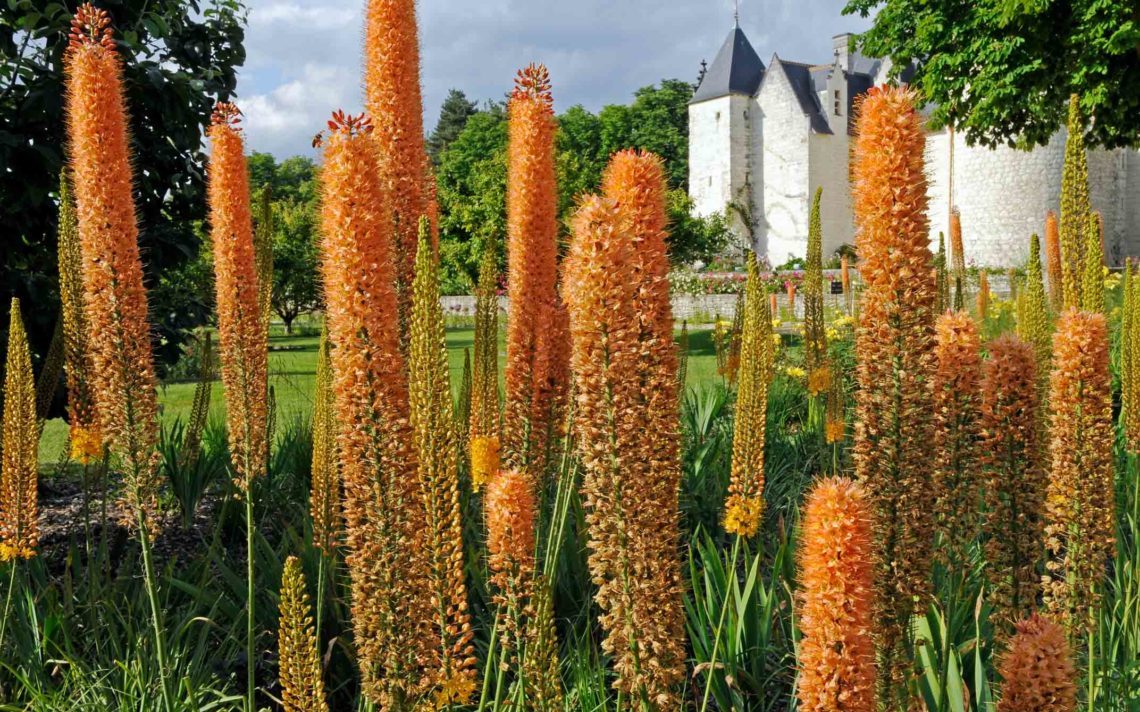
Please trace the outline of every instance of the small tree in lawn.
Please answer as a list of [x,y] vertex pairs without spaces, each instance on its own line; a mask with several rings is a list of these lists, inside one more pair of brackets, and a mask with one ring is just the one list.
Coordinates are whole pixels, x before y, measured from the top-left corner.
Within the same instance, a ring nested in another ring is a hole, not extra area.
[[287,334],[292,334],[292,326],[297,317],[318,307],[320,303],[320,284],[317,271],[318,259],[313,208],[308,203],[279,202],[274,205],[273,268],[273,287],[271,301],[273,311],[282,319]]

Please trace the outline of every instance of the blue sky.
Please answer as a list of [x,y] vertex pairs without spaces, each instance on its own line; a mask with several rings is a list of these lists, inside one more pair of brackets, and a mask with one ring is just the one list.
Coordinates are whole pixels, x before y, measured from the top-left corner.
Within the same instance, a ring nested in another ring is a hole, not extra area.
[[[695,79],[702,58],[710,62],[732,25],[733,0],[419,0],[422,73],[427,131],[434,126],[442,100],[450,87],[462,89],[472,100],[500,98],[510,89],[515,70],[533,61],[545,63],[550,69],[557,111],[579,103],[594,111],[607,104],[628,102],[633,90],[664,78]],[[248,0],[247,60],[239,78],[239,103],[246,115],[246,135],[250,148],[279,155],[311,154],[311,139],[334,108],[359,111],[363,0]],[[844,0],[741,0],[741,25],[766,63],[774,51],[788,59],[809,62],[829,61],[833,34],[867,29],[867,20],[840,15]]]

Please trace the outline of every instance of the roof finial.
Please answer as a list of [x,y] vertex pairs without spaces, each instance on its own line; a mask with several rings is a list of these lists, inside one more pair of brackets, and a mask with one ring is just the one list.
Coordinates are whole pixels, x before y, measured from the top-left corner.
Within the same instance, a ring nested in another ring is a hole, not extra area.
[[734,24],[737,29],[740,25],[739,20],[740,0],[734,0]]

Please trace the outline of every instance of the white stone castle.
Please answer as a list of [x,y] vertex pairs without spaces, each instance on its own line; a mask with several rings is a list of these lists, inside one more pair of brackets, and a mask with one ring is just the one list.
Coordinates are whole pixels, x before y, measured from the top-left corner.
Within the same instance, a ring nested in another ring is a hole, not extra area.
[[[787,61],[774,54],[766,67],[738,25],[732,30],[696,90],[689,107],[689,190],[698,214],[728,213],[741,237],[751,236],[756,252],[774,265],[805,254],[810,201],[817,187],[822,187],[821,214],[825,260],[840,245],[854,245],[854,228],[849,186],[850,152],[854,122],[852,111],[854,98],[886,80],[890,62],[861,56],[849,50],[851,35],[834,37],[834,58],[829,64],[809,64]],[[956,207],[961,213],[966,260],[979,266],[1021,266],[1027,257],[1030,233],[1043,234],[1046,212],[1058,210],[1066,133],[1062,128],[1047,145],[1028,151],[967,145],[963,137],[944,130],[928,133],[926,155],[932,248],[936,249],[939,232],[948,232],[949,213]],[[1140,155],[1133,149],[1089,150],[1090,193],[1093,207],[1103,215],[1107,257],[1112,264],[1140,253]]]

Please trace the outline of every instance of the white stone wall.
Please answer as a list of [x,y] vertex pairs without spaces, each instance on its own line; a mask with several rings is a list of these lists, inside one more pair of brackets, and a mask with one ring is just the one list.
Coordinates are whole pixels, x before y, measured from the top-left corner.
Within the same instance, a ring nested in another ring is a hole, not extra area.
[[[1059,211],[1061,181],[1064,159],[1065,133],[1062,129],[1047,145],[1027,152],[1002,146],[995,149],[967,145],[961,134],[954,136],[953,157],[953,202],[961,212],[967,262],[981,266],[1013,266],[1022,264],[1028,255],[1029,236],[1035,232],[1043,236],[1045,216],[1049,210]],[[1140,197],[1140,187],[1128,179],[1131,175],[1140,178],[1140,168],[1132,168],[1136,152],[1094,150],[1089,152],[1090,199],[1094,209],[1101,211],[1105,221],[1106,247],[1110,260],[1114,261],[1135,252],[1140,243],[1140,228],[1134,205]],[[926,152],[932,249],[936,249],[939,231],[948,233],[950,165],[950,140],[946,130],[928,135]]]
[[689,105],[689,192],[694,201],[694,209],[698,215],[706,216],[716,213],[727,213],[727,204],[738,196],[745,198],[743,191],[748,175],[749,144],[748,113],[751,102],[749,97],[731,95]]
[[757,108],[753,126],[753,190],[757,220],[757,254],[766,255],[773,266],[785,262],[789,256],[803,255],[806,247],[807,222],[810,197],[809,176],[810,144],[810,123],[800,106],[793,90],[779,64],[774,62],[769,68],[756,99]]
[[[842,244],[854,245],[854,226],[850,192],[849,157],[849,147],[848,136],[844,127],[843,133],[829,134],[812,134],[809,140],[810,146],[809,185],[813,196],[816,187],[822,186],[821,205],[821,220],[823,255],[825,262]],[[806,232],[804,248],[806,252]]]

